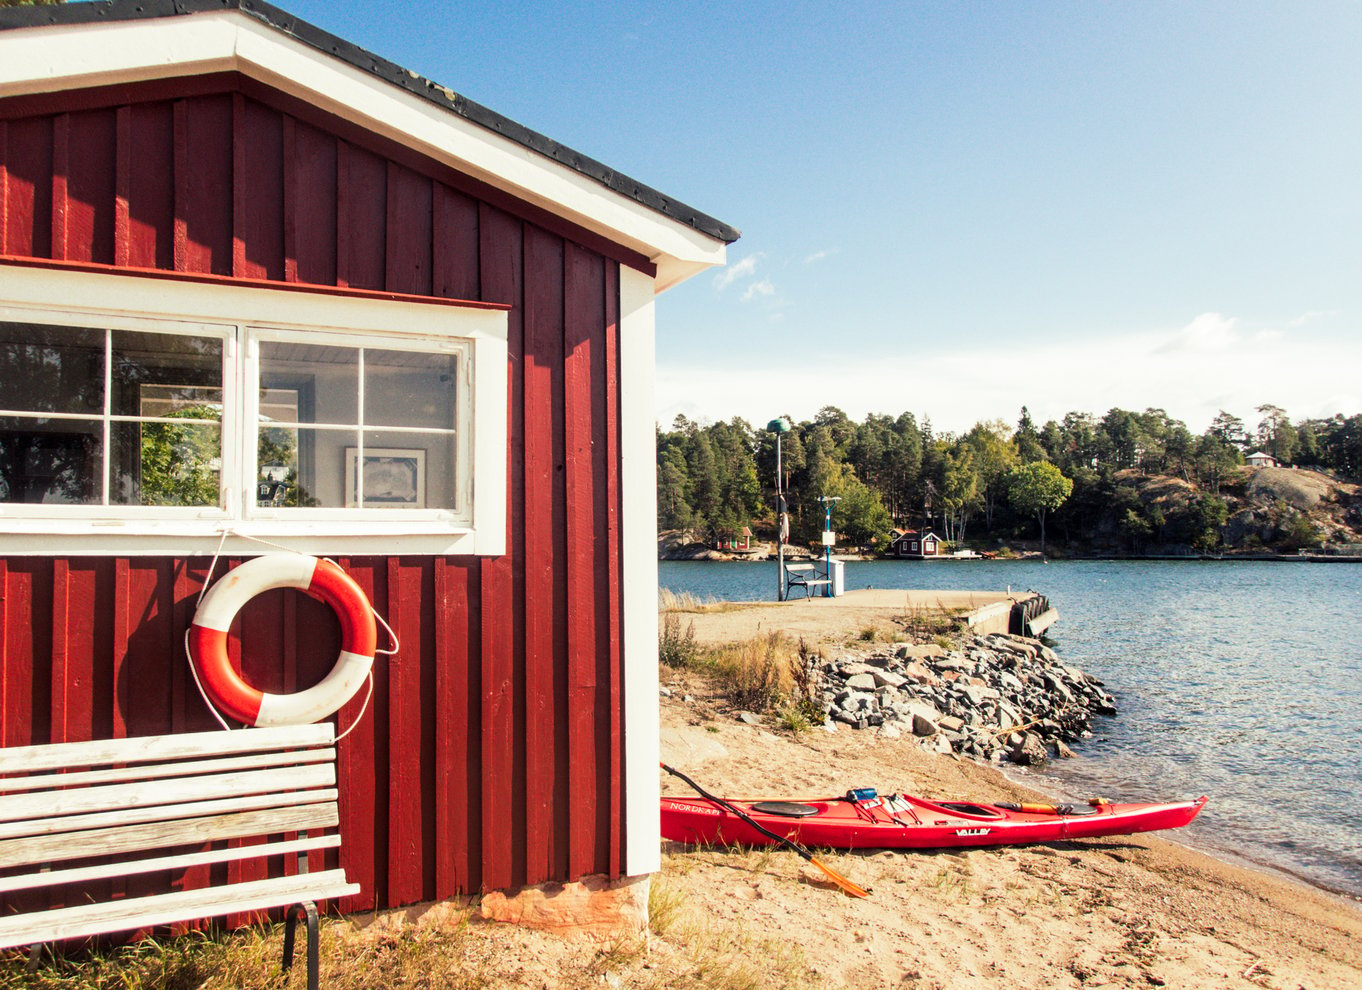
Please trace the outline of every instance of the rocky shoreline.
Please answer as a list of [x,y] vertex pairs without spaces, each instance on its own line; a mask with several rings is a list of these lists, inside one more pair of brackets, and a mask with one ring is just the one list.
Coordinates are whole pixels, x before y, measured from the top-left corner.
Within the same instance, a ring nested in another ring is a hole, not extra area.
[[1072,756],[1067,743],[1090,736],[1093,717],[1116,715],[1115,702],[1098,679],[1062,661],[1052,649],[1035,640],[1008,634],[974,636],[952,649],[903,645],[842,654],[821,664],[817,688],[818,705],[826,712],[824,727],[831,730],[842,724],[858,729],[872,728],[889,737],[912,734],[928,751],[953,753],[983,761],[1034,765],[1054,756]]

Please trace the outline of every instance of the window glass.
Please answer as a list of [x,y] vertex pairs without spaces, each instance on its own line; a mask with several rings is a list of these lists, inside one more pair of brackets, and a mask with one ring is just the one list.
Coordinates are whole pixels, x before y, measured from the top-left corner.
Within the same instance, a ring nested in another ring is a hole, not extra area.
[[365,405],[364,426],[419,427],[453,430],[455,423],[457,357],[452,354],[364,348],[364,395]]
[[55,505],[100,504],[102,489],[103,423],[98,420],[27,418],[0,415],[0,502]]
[[111,449],[110,504],[153,506],[218,506],[220,502],[222,433],[219,422],[202,422],[197,409],[192,408],[181,415],[187,418],[157,422],[114,422],[111,428]]
[[219,506],[221,498],[223,388],[221,338],[116,330],[111,331],[111,404],[115,419],[110,428],[109,504],[155,506]]
[[215,337],[4,322],[0,331],[0,416],[0,501],[40,504],[99,504],[133,506],[219,506],[222,453],[222,339]]
[[11,411],[102,415],[104,402],[105,331],[96,329],[16,323],[0,323],[0,409]]
[[[357,426],[359,422],[359,349],[290,341],[263,341],[260,346],[260,383],[268,396],[270,389],[283,388],[297,390],[303,381],[312,389],[315,404],[310,408],[300,408],[298,424],[329,424]],[[261,416],[270,415],[268,406],[261,405]]]
[[363,436],[366,477],[363,506],[367,508],[433,508],[454,510],[459,507],[454,482],[456,477],[455,438],[453,431],[441,433],[365,429]]
[[442,351],[324,345],[298,340],[265,340],[260,345],[261,383],[255,505],[260,508],[457,509],[455,440],[458,356]]

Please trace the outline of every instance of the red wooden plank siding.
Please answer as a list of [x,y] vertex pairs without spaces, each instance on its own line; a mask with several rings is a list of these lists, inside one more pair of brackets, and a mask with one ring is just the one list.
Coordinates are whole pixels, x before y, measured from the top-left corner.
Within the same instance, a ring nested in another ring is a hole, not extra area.
[[432,184],[429,179],[401,166],[387,162],[386,260],[386,288],[391,291],[428,296],[432,293]]
[[[364,887],[360,894],[341,900],[343,911],[358,911],[386,902],[386,824],[387,778],[386,753],[381,751],[388,725],[386,678],[391,670],[387,654],[377,654],[373,664],[373,694],[362,691],[341,708],[337,718],[338,733],[349,732],[338,750],[338,782],[341,794],[340,804],[341,834],[346,840],[340,857],[351,879]],[[356,567],[354,559],[342,558],[337,562],[354,578],[378,610],[387,615],[387,599],[378,597],[373,567]]]
[[[507,553],[497,558],[375,557],[340,560],[395,626],[403,642],[399,656],[375,658],[375,692],[366,710],[364,689],[338,713],[339,763],[343,848],[337,857],[364,891],[340,906],[347,911],[621,870],[623,842],[618,396],[619,263],[527,218],[474,196],[463,177],[432,178],[443,166],[387,157],[360,143],[237,91],[168,99],[164,88],[146,101],[0,121],[0,252],[376,289],[508,303]],[[0,743],[13,744],[216,728],[189,673],[181,642],[209,564],[202,558],[5,558],[0,537]],[[325,606],[293,591],[262,594],[241,615],[229,652],[248,680],[267,691],[299,690],[318,681],[334,663],[340,632]],[[191,889],[227,867],[190,871],[182,882]],[[214,578],[239,561],[220,560]]]
[[292,151],[285,152],[285,166],[288,171],[286,190],[286,266],[293,265],[293,280],[324,285],[337,284],[337,142],[335,138],[303,123],[287,118],[286,123],[292,123]]
[[377,290],[384,289],[386,280],[387,182],[387,162],[371,152],[353,145],[343,144],[338,165],[338,285]]
[[436,895],[445,898],[456,892],[478,890],[482,885],[482,844],[481,737],[471,715],[479,710],[481,694],[479,651],[481,616],[478,570],[438,557],[435,562],[433,600],[438,617],[434,630],[435,692],[441,714],[436,726],[437,766],[435,771]]
[[[113,698],[127,736],[159,735],[170,731],[171,680],[167,666],[174,661],[171,598],[173,594],[173,570],[166,558],[136,558],[128,562],[126,573],[127,593],[126,625],[116,639],[124,648],[115,679]],[[170,876],[168,872],[160,874],[140,874],[128,877],[121,883],[126,897],[144,896],[165,888]],[[247,875],[251,878],[263,878],[263,870],[252,870]]]
[[[516,743],[524,729],[524,645],[518,633],[527,616],[521,599],[523,585],[511,556],[481,561],[480,586],[485,605],[481,633],[481,700],[476,713],[483,737],[481,772],[484,885],[500,889],[525,882],[523,838],[524,806],[523,776],[516,773]],[[523,241],[520,223],[497,211],[484,211],[479,227],[481,257],[481,290],[485,299],[519,302],[523,289]],[[517,459],[508,448],[508,471]],[[516,519],[516,506],[510,505],[508,520]]]
[[7,175],[5,252],[9,254],[44,258],[51,257],[51,218],[53,122],[49,116],[8,121],[6,152]]
[[175,157],[177,248],[175,265],[177,270],[231,276],[233,257],[233,170],[234,154],[233,101],[230,96],[206,96],[176,102]]
[[[446,291],[472,290],[468,295],[515,304],[508,316],[507,423],[507,554],[482,562],[482,588],[487,601],[494,606],[484,626],[485,683],[490,675],[496,687],[484,691],[483,730],[495,726],[497,734],[487,749],[486,781],[496,787],[497,801],[488,815],[489,834],[498,834],[495,861],[509,864],[509,886],[528,883],[527,838],[527,710],[525,576],[524,359],[523,300],[525,271],[522,225],[497,211],[485,210],[485,223],[479,221],[478,207],[465,198],[449,192],[442,198],[450,231],[443,241],[453,256],[440,270],[447,272]],[[460,277],[452,262],[458,257],[468,259],[462,268],[480,279],[480,284]]]
[[[481,299],[499,302],[510,302],[511,298],[498,295],[480,284],[479,245],[479,206],[476,201],[436,182],[433,192],[433,294],[438,297],[456,299]],[[516,360],[513,350],[512,362]]]
[[72,739],[68,719],[79,683],[73,667],[71,635],[72,627],[70,611],[70,559],[57,558],[52,561],[52,575],[53,597],[51,631],[50,718],[50,738],[62,741]]
[[109,720],[96,717],[96,699],[109,696],[109,683],[99,681],[100,675],[108,672],[109,630],[108,562],[61,558],[54,560],[52,632],[51,738],[55,741],[84,741],[108,737]]
[[563,456],[563,245],[560,239],[531,227],[524,230],[524,265],[536,278],[526,281],[524,293],[524,490],[526,685],[526,780],[527,882],[534,883],[567,875],[567,866],[565,710],[559,700],[567,679],[562,645],[566,642],[566,592],[562,565],[566,543],[566,499]]
[[567,663],[568,678],[567,727],[569,838],[568,876],[575,878],[591,872],[596,856],[598,793],[596,737],[597,644],[604,632],[600,627],[598,577],[605,572],[595,564],[604,533],[597,530],[598,458],[605,454],[596,447],[593,425],[597,404],[603,406],[604,390],[595,388],[598,367],[603,370],[599,355],[599,336],[603,323],[601,260],[569,243],[564,258],[564,363],[566,515]]
[[8,254],[9,177],[8,156],[8,122],[0,119],[0,255]]
[[233,171],[232,274],[236,277],[284,280],[284,184],[283,129],[281,117],[276,111],[236,94],[233,100]]
[[[117,263],[142,268],[174,269],[175,265],[175,235],[176,151],[174,107],[168,102],[132,105],[127,114],[126,154],[120,157],[119,188],[127,203],[126,245],[116,245]],[[120,135],[120,153],[124,149]]]
[[423,640],[421,634],[422,568],[414,561],[390,556],[386,561],[387,596],[387,619],[403,647],[389,661],[389,734],[386,739],[389,772],[388,817],[388,870],[387,903],[412,903],[424,899],[423,873],[426,835],[422,820],[429,797],[422,792],[425,765],[421,659]]
[[39,710],[39,705],[50,706],[50,644],[45,640],[50,634],[50,577],[52,562],[27,559],[9,559],[0,570],[4,627],[0,630],[3,667],[3,707],[0,711],[4,746],[21,746],[43,741],[50,722],[49,711]]
[[53,118],[52,137],[52,164],[51,249],[53,258],[67,260],[66,229],[67,195],[66,191],[69,153],[69,114],[62,113]]
[[[116,161],[116,115],[110,110],[92,110],[65,115],[65,159],[60,175],[54,177],[54,196],[56,181],[64,179],[64,221],[59,235],[65,250],[60,256],[67,260],[112,264],[114,260],[115,169],[109,164]],[[54,228],[58,227],[58,210],[54,202]],[[54,229],[54,248],[59,238],[58,231]]]

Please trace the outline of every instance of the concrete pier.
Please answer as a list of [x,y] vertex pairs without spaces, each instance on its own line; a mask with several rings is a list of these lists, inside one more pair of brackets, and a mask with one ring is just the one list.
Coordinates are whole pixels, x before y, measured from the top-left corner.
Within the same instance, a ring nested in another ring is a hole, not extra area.
[[853,590],[837,598],[800,598],[784,602],[721,603],[681,613],[686,624],[692,623],[697,641],[708,643],[736,642],[777,631],[795,638],[823,639],[835,635],[851,640],[876,631],[887,636],[935,613],[959,613],[970,630],[980,635],[1011,630],[1013,608],[1019,604],[1031,612],[1025,634],[1037,636],[1059,617],[1035,592],[875,589]]

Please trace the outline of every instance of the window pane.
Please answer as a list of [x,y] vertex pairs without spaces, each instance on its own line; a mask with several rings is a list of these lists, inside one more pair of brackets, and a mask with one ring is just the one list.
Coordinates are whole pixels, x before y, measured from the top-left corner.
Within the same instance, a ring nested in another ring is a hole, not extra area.
[[[315,507],[323,504],[316,494],[315,452],[317,431],[275,426],[262,426],[258,432],[255,502],[259,507]],[[337,432],[331,440],[340,447],[353,440],[353,434]],[[341,480],[336,478],[329,487],[334,491],[340,491]],[[339,506],[339,496],[333,496],[332,506]]]
[[[127,415],[168,415],[181,410],[189,410],[190,419],[221,418],[222,342],[220,338],[125,331],[113,331],[112,356],[113,413]],[[158,412],[143,410],[144,396]]]
[[101,501],[103,424],[97,420],[59,420],[0,417],[0,502],[40,504],[96,504]]
[[365,348],[365,424],[371,426],[398,426],[453,429],[455,425],[455,412],[457,356],[453,354],[373,349]]
[[222,389],[218,387],[200,386],[143,384],[138,389],[140,415],[147,417],[163,417],[220,421],[222,408]]
[[[354,348],[287,342],[266,342],[261,343],[261,386],[267,394],[276,389],[305,390],[312,396],[312,408],[310,413],[303,402],[299,409],[299,422],[355,425],[359,424],[358,383],[359,351]],[[280,422],[269,410],[266,395],[262,395],[262,414]]]
[[[358,431],[268,426],[260,428],[257,453],[256,505],[263,506],[341,508],[346,506],[347,479],[347,449],[352,450],[357,446]],[[353,491],[353,480],[347,489]]]
[[0,323],[0,410],[102,415],[104,379],[104,330],[19,323]]
[[438,434],[367,430],[364,434],[366,470],[365,508],[426,508],[455,510],[458,506],[455,478],[455,437],[451,434]]
[[221,429],[218,422],[187,420],[174,423],[113,423],[111,429],[110,503],[120,505],[213,507],[220,505]]

